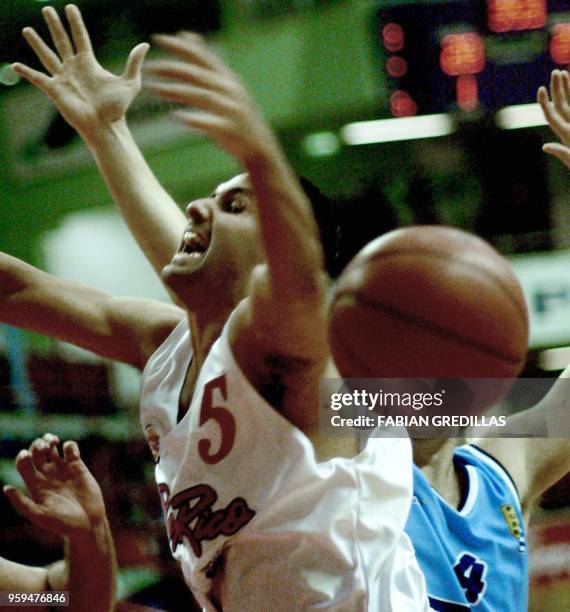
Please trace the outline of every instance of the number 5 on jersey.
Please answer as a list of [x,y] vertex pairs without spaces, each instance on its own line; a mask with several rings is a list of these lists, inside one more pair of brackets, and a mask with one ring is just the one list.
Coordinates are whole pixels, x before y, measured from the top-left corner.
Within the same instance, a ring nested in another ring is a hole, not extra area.
[[205,384],[200,410],[199,425],[202,426],[210,420],[214,420],[220,428],[220,444],[217,452],[211,453],[212,442],[207,438],[201,439],[198,444],[198,451],[201,458],[205,463],[212,465],[220,462],[229,454],[233,447],[236,433],[236,426],[235,419],[231,412],[225,407],[214,404],[214,394],[217,389],[223,401],[227,401],[227,392],[226,375],[224,374],[211,380]]

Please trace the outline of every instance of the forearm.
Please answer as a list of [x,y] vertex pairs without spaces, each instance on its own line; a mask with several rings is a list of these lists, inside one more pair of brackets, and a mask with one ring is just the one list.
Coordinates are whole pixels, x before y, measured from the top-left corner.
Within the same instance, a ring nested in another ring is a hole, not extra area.
[[184,213],[160,184],[146,162],[132,136],[124,119],[103,128],[98,129],[83,137],[94,157],[101,174],[131,232],[158,275],[177,250],[186,223]]
[[67,589],[70,593],[70,610],[80,612],[87,610],[91,612],[108,612],[113,609],[116,593],[116,585],[117,575],[115,549],[108,522],[105,518],[90,533],[69,539],[66,545],[66,555],[68,567],[68,580]]
[[246,166],[257,201],[261,231],[273,287],[278,292],[282,289],[290,296],[292,290],[300,297],[307,298],[321,295],[324,291],[323,258],[317,225],[313,216],[311,207],[297,179],[277,145],[271,147],[267,155],[260,155],[246,161]]

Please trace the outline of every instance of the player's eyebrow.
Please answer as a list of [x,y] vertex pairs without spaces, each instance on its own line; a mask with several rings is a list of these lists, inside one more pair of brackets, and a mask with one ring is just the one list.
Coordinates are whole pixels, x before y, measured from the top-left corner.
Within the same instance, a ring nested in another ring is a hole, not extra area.
[[215,198],[220,196],[235,195],[239,193],[244,193],[247,195],[251,195],[253,191],[250,187],[235,187],[226,191],[222,190],[221,192],[216,190],[211,193],[210,198]]

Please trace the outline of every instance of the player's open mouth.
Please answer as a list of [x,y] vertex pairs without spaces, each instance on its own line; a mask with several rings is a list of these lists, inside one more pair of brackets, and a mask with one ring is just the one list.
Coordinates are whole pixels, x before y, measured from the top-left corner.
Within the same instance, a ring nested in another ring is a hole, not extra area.
[[209,247],[210,239],[203,234],[196,232],[193,230],[187,230],[183,235],[180,247],[179,248],[178,253],[183,253],[197,259],[203,257]]

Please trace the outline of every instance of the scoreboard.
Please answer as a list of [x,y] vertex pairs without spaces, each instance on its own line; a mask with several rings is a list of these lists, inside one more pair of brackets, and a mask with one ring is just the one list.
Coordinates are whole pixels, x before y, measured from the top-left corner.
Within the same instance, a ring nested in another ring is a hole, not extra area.
[[380,53],[381,71],[388,88],[388,114],[400,117],[460,110],[466,113],[493,112],[503,106],[535,102],[537,87],[548,83],[551,69],[570,67],[570,0],[436,0],[412,2],[383,2],[376,8],[374,33]]

